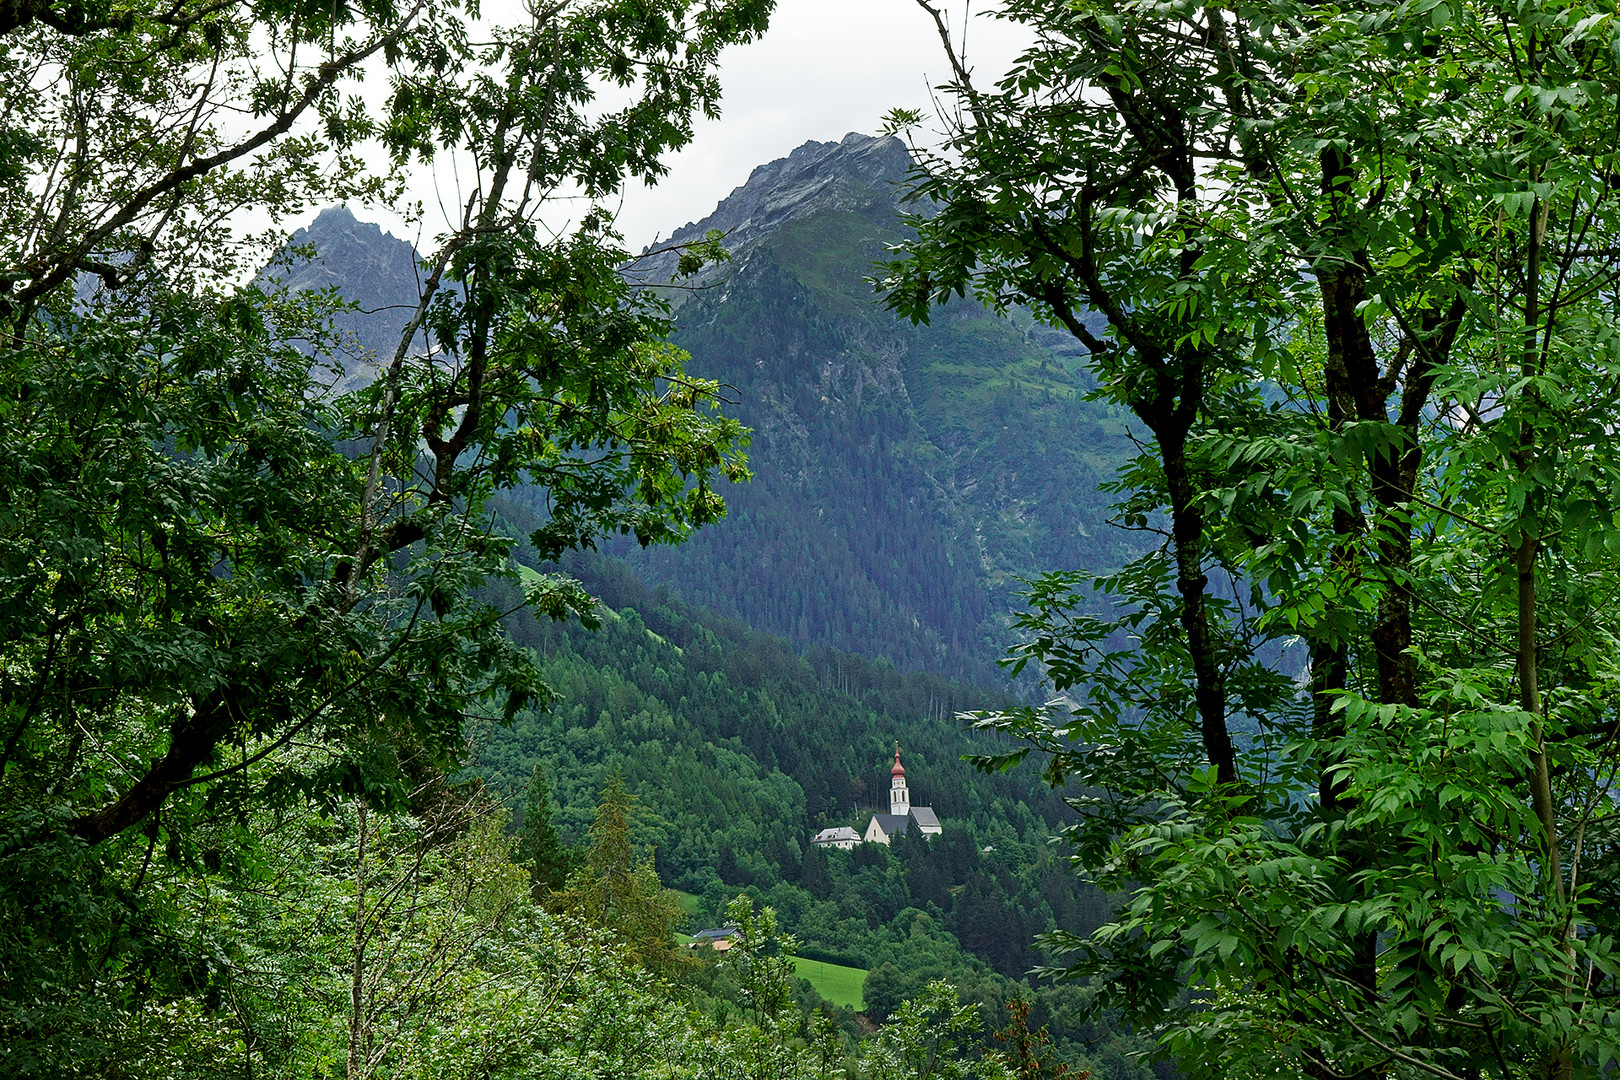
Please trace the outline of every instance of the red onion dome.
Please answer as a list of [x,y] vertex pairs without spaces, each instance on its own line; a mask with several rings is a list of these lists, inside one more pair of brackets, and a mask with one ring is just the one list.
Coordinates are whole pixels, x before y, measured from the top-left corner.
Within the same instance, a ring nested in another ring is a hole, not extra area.
[[891,770],[891,776],[903,776],[905,771],[900,761],[900,755],[897,747],[895,754],[894,764]]

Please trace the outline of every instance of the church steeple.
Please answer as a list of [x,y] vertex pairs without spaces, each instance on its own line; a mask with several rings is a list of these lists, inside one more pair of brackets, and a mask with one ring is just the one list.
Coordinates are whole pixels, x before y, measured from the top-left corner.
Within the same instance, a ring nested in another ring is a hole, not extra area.
[[904,768],[901,763],[898,742],[895,742],[894,762],[891,772],[890,814],[900,816],[907,815],[910,811],[909,792],[906,781]]

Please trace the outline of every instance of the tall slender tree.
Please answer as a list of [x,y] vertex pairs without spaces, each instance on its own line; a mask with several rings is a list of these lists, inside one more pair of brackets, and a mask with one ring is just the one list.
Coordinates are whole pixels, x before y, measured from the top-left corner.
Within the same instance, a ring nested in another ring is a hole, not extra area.
[[610,930],[624,942],[634,963],[663,974],[682,968],[687,959],[675,946],[673,934],[682,914],[678,899],[660,882],[650,853],[636,847],[632,832],[637,800],[624,786],[622,777],[615,771],[604,786],[589,835],[584,862],[552,902],[556,909],[577,916],[592,925]]
[[536,762],[526,794],[518,835],[518,857],[527,867],[538,898],[562,888],[576,863],[575,852],[564,843],[555,828],[553,808],[549,796],[549,788],[543,765]]

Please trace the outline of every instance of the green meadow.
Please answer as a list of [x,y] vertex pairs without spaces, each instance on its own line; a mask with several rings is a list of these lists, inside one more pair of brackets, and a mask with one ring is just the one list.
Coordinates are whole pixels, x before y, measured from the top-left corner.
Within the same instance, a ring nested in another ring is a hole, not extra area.
[[847,1005],[858,1011],[865,1009],[862,992],[867,970],[823,962],[795,956],[793,958],[797,975],[810,981],[821,997],[835,1005]]

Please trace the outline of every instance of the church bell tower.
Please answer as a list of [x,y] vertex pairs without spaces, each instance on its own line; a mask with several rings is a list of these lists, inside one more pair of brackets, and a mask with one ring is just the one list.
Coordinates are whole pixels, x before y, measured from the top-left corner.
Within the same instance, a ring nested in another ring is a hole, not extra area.
[[896,741],[894,763],[891,772],[890,815],[904,816],[910,813],[910,800],[904,769],[900,761],[898,744]]

